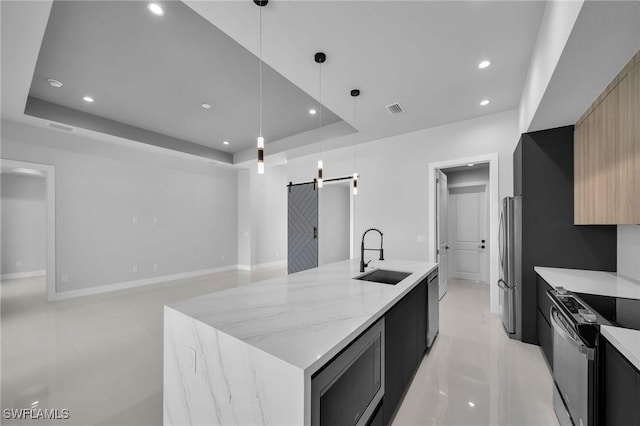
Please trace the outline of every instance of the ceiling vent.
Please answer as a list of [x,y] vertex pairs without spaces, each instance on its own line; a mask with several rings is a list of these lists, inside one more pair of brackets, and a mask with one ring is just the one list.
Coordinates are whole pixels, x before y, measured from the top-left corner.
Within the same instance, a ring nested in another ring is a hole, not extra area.
[[73,130],[73,127],[70,127],[54,123],[48,123],[49,126],[53,128],[58,130],[71,131]]
[[386,105],[387,110],[393,115],[399,114],[405,112],[404,108],[398,103],[392,103],[394,104]]

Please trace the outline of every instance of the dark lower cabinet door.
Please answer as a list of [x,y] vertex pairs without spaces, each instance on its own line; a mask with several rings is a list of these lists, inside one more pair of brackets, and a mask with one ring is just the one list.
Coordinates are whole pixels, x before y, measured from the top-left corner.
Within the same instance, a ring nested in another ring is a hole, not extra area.
[[389,310],[385,316],[385,387],[383,416],[385,425],[389,424],[396,407],[399,403],[404,389],[404,342],[406,334],[406,327],[403,326],[403,318],[404,314],[403,310],[405,298]]
[[640,426],[640,372],[636,372],[636,381],[635,402],[634,404],[635,408],[635,424],[636,426]]
[[384,425],[389,424],[411,379],[414,372],[422,358],[426,346],[427,316],[426,308],[427,300],[427,289],[426,280],[416,287],[385,314],[385,372]]
[[368,426],[383,426],[385,425],[384,420],[384,407],[383,403],[380,403],[377,408],[372,417],[367,425]]
[[419,288],[414,288],[403,300],[403,328],[405,329],[404,336],[404,349],[403,354],[404,358],[403,365],[403,390],[409,383],[418,361],[418,340],[416,330],[418,311],[416,302],[417,290]]
[[550,325],[547,321],[545,317],[540,310],[537,310],[537,338],[547,362],[553,372],[553,341],[552,330]]
[[637,385],[636,383],[638,374],[632,365],[608,342],[606,342],[605,349],[605,359],[604,366],[605,370],[604,379],[604,424],[607,426],[625,426],[638,425],[637,415],[636,411],[639,403],[636,394]]

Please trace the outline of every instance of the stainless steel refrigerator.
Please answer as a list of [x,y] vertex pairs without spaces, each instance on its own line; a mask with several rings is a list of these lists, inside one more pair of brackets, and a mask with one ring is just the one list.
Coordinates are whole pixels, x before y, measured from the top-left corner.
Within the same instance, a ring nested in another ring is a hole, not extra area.
[[502,200],[499,229],[499,242],[500,276],[498,283],[500,290],[500,311],[504,327],[509,337],[520,340],[522,331],[522,210],[522,196],[506,197]]

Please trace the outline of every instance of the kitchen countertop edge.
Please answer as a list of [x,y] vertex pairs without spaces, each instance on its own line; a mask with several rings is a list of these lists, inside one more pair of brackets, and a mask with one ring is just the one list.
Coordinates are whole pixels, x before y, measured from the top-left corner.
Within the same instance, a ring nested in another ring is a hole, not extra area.
[[[216,326],[215,314],[208,318],[204,318],[191,309],[193,303],[199,300],[204,302],[208,298],[215,299],[216,295],[227,296],[240,289],[244,292],[254,289],[257,293],[267,285],[282,285],[288,287],[304,283],[308,285],[309,280],[318,279],[318,284],[322,284],[316,274],[322,274],[324,267],[316,268],[287,276],[279,277],[205,295],[166,305],[171,309],[175,310],[219,331],[240,340],[289,364],[304,371],[305,375],[311,375],[329,361],[352,342],[359,335],[381,318],[398,302],[438,267],[438,263],[413,261],[391,260],[371,263],[373,267],[368,268],[367,272],[377,269],[405,270],[412,273],[409,282],[393,286],[356,280],[352,278],[363,274],[357,272],[357,262],[353,260],[327,265],[327,267],[344,264],[345,268],[343,279],[353,285],[363,285],[365,289],[371,286],[384,286],[379,288],[385,301],[379,306],[375,306],[375,312],[352,318],[348,321],[355,321],[359,322],[354,328],[340,332],[339,337],[332,340],[329,347],[312,361],[308,355],[303,359],[296,359],[292,357],[282,356],[287,351],[272,350],[259,342],[255,343],[233,331]],[[350,285],[345,285],[345,298],[353,289]],[[290,305],[295,308],[295,302]]]
[[619,327],[601,325],[600,330],[602,335],[638,370],[640,371],[640,330],[627,329]]

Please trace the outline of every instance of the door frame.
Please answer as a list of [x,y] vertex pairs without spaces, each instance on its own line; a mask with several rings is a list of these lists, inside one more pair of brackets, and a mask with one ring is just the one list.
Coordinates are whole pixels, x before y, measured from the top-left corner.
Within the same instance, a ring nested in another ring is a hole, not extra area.
[[26,168],[36,170],[44,173],[46,192],[46,291],[46,301],[50,302],[55,299],[56,291],[56,266],[55,211],[55,166],[1,158],[0,162],[1,168]]
[[497,230],[498,232],[499,206],[500,197],[499,192],[499,156],[497,152],[476,156],[428,163],[428,230],[429,234],[428,247],[428,260],[437,262],[436,248],[437,244],[436,219],[436,178],[437,170],[466,165],[470,163],[489,163],[489,232],[489,239],[490,243],[489,262],[490,311],[499,314],[498,288],[497,283],[499,271],[498,265]]
[[[489,181],[472,181],[467,183],[454,184],[448,185],[449,191],[449,200],[451,200],[451,189],[464,188],[470,188],[474,187],[478,188],[482,187],[485,194],[486,221],[490,222],[489,215],[490,204],[489,193]],[[453,245],[452,236],[452,230],[453,230],[451,218],[451,209],[449,209],[449,239]],[[489,255],[487,255],[486,261],[489,265],[489,269],[487,269],[488,280],[490,280],[490,262]],[[454,262],[450,262],[450,277],[453,271],[452,267]],[[486,232],[489,233],[490,231],[490,223],[488,223],[487,224]],[[491,251],[490,240],[488,242],[489,248]],[[452,258],[456,255],[452,254]]]

